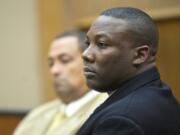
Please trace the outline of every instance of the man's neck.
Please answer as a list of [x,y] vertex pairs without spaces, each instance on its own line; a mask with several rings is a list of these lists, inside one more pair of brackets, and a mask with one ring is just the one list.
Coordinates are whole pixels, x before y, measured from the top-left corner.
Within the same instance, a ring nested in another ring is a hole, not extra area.
[[[74,94],[73,96],[73,94],[70,96],[71,95],[67,96],[62,96],[64,97],[61,96],[59,97],[62,101],[65,105],[66,103],[66,105],[79,99],[85,95],[89,92],[89,89],[84,89],[83,92],[76,93],[76,95]],[[79,90],[75,91],[78,92],[78,91]]]
[[[123,82],[125,82],[134,77],[150,69],[151,69],[151,68],[156,66],[156,65],[155,61],[154,63],[149,64],[145,67],[142,68],[138,70],[134,76],[125,81]],[[110,97],[117,89],[118,88],[115,89],[111,91],[109,91],[107,92]],[[122,82],[121,84],[123,84]],[[120,86],[119,85],[119,87],[120,87]]]

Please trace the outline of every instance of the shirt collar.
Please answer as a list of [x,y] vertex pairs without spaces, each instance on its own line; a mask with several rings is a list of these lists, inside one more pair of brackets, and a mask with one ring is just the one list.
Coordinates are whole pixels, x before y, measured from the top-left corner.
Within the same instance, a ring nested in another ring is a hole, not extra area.
[[87,103],[97,96],[97,95],[100,93],[93,90],[90,90],[90,91],[80,98],[66,105],[63,104],[62,106],[61,104],[60,111],[64,111],[67,117],[71,117],[73,115],[79,110]]

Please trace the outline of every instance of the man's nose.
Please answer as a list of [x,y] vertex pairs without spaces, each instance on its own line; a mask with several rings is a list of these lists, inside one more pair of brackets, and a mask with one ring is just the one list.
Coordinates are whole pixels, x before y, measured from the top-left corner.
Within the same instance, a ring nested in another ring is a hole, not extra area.
[[61,68],[59,65],[60,64],[54,64],[51,68],[51,75],[52,73],[53,77],[56,77],[62,74],[61,71],[62,73]]
[[91,46],[90,46],[83,52],[82,57],[84,61],[84,62],[93,63],[95,60],[95,51],[93,47]]

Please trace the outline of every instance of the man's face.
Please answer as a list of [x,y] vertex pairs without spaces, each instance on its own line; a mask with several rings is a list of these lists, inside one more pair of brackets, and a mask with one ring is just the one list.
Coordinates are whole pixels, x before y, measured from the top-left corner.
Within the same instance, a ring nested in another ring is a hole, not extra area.
[[133,73],[133,63],[132,65],[134,51],[132,47],[132,43],[129,39],[129,35],[126,29],[127,27],[126,22],[123,20],[105,16],[100,16],[92,25],[89,30],[87,34],[87,36],[86,43],[88,47],[87,48],[83,53],[84,65],[84,74],[85,74],[88,86],[96,90],[101,91],[110,91],[115,89],[124,81],[128,79]]
[[63,37],[59,39],[57,39],[53,42],[49,51],[49,56],[48,60],[51,74],[52,74],[53,79],[55,88],[60,96],[60,97],[65,98],[70,98],[70,97],[74,98],[76,97],[77,98],[81,93],[82,95],[81,91],[85,85],[85,79],[83,73],[83,62],[81,57],[81,53],[78,45],[79,43],[77,38],[72,36],[66,36],[68,37]]

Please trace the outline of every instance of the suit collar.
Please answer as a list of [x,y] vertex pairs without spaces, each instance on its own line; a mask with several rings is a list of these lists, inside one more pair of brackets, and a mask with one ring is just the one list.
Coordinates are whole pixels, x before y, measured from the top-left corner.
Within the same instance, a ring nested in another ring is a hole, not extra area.
[[141,87],[143,87],[143,86],[148,84],[153,81],[160,79],[160,76],[157,68],[156,67],[152,67],[152,68],[136,76],[122,84],[121,87],[120,87],[116,90],[115,91],[104,103],[95,110],[95,112],[97,112],[101,110],[111,104],[119,100],[120,100],[134,91]]
[[91,90],[89,92],[84,95],[84,96],[79,99],[68,104],[65,108],[65,114],[69,117],[73,116],[76,112],[77,112],[84,106],[88,103],[90,102],[98,96],[99,94],[98,92]]

